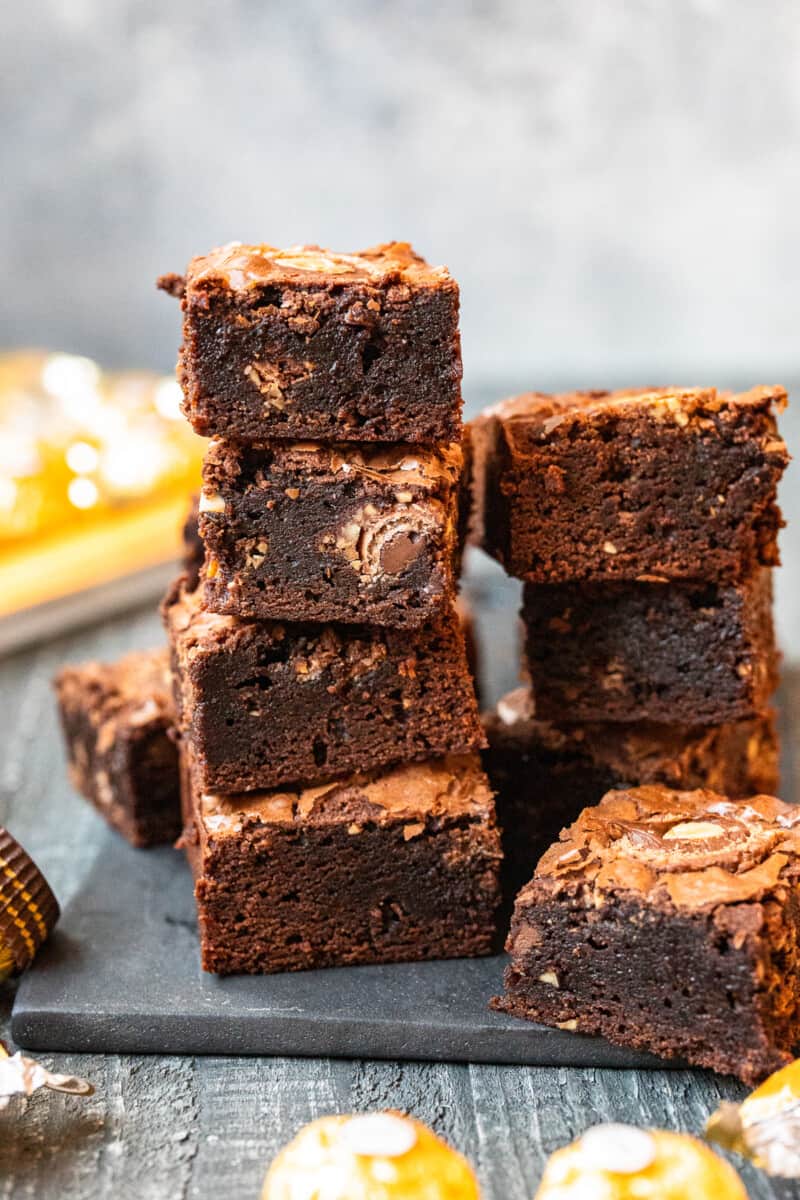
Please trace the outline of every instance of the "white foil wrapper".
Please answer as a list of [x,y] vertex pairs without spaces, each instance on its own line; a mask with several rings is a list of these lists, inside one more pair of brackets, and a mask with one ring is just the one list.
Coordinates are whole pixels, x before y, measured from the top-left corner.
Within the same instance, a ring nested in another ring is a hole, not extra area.
[[12,1097],[18,1095],[29,1096],[42,1087],[55,1091],[78,1096],[91,1096],[95,1090],[92,1085],[79,1077],[56,1074],[50,1072],[34,1059],[24,1056],[20,1052],[10,1055],[4,1045],[0,1041],[0,1110],[5,1108]]

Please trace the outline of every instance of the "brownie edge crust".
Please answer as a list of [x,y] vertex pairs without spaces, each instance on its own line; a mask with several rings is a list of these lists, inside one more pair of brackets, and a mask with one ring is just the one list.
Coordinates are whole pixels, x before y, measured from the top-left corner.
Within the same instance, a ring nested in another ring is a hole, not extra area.
[[216,973],[266,973],[345,965],[478,956],[492,952],[499,893],[500,844],[491,792],[476,755],[448,757],[350,777],[313,788],[221,796],[204,794],[197,788],[189,750],[182,746],[183,843],[195,878],[203,969]]
[[522,1018],[586,1033],[735,1076],[751,1085],[789,1061],[800,1039],[800,809],[764,795],[734,802],[709,791],[677,792],[657,785],[608,793],[599,805],[587,809],[539,861],[534,878],[518,896],[507,946],[512,959],[505,976],[506,994],[494,1005]]

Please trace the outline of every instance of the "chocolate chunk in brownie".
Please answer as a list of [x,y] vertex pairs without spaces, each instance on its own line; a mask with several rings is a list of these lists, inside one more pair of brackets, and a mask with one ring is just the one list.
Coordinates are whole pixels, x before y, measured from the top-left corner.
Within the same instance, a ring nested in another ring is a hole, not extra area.
[[456,589],[459,551],[459,490],[463,451],[458,443],[430,450],[406,445],[371,447],[367,445],[282,442],[244,446],[217,439],[210,444],[203,468],[204,486],[200,499],[199,530],[205,545],[204,603],[212,611],[249,617],[419,627],[453,603]]
[[183,796],[185,831],[183,840],[195,878],[203,969],[218,973],[263,973],[358,964],[477,956],[491,952],[499,897],[498,872],[501,853],[492,797],[477,755],[447,757],[361,774],[312,788],[220,796],[199,791],[189,750],[184,745]]
[[192,747],[200,788],[225,793],[276,787],[285,783],[309,783],[358,770],[368,770],[398,762],[472,750],[484,744],[460,623],[452,607],[436,621],[417,630],[257,621],[210,613],[203,609],[199,593],[187,593],[179,582],[165,602],[165,614],[172,650],[176,705],[180,731]]
[[185,395],[185,413],[198,433],[256,442],[274,438],[449,443],[460,439],[461,365],[458,286],[444,267],[430,267],[408,244],[394,242],[353,254],[338,254],[309,245],[282,250],[269,246],[234,243],[192,260],[183,279],[170,274],[159,281],[160,288],[180,297],[184,319],[178,373]]
[[530,878],[537,860],[565,825],[571,824],[584,808],[598,803],[609,789],[656,783],[679,789],[705,788],[737,798],[777,791],[779,783],[779,745],[774,712],[714,726],[663,725],[650,722],[561,724],[536,719],[530,689],[522,686],[504,697],[483,719],[488,742],[482,761],[495,792],[498,821],[503,832],[505,893],[513,897]]
[[737,584],[646,584],[526,585],[522,613],[527,632],[526,653],[538,716],[561,721],[653,721],[688,724],[718,724],[764,711],[777,683],[777,659],[772,618],[772,571],[764,567]]
[[168,653],[166,649],[133,653],[112,664],[93,662],[61,669],[54,681],[68,754],[70,778],[76,790],[83,794],[118,832],[136,847],[174,841],[180,831],[179,777],[177,751],[171,734],[174,724]]
[[611,1041],[736,1076],[750,1085],[789,1061],[800,1040],[800,808],[767,796],[735,801],[704,790],[684,792],[653,786],[609,793],[597,807],[588,808],[542,857],[533,879],[518,896],[508,946],[512,959],[505,976],[506,996],[497,1004],[507,1012],[538,1022],[606,1037]]
[[775,500],[777,484],[789,460],[785,444],[778,432],[774,414],[787,400],[783,387],[759,387],[739,395],[708,388],[576,393],[551,396],[532,393],[504,401],[471,424],[474,455],[475,535],[511,575],[537,583],[687,579],[734,580],[755,567],[778,563],[777,532],[782,522]]

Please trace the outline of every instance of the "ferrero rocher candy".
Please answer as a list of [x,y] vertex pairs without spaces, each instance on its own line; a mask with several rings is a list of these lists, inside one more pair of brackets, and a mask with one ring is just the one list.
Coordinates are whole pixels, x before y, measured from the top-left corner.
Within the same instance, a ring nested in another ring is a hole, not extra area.
[[443,1200],[480,1200],[475,1176],[465,1159],[437,1137],[424,1125],[399,1113],[388,1111],[352,1116],[342,1115],[325,1117],[304,1127],[292,1142],[281,1151],[267,1172],[261,1200]]
[[800,1178],[800,1060],[796,1060],[772,1075],[740,1104],[724,1103],[708,1122],[705,1133],[709,1140],[749,1158],[755,1165],[772,1175],[788,1178]]
[[88,1096],[93,1094],[94,1088],[85,1080],[78,1077],[54,1074],[46,1070],[40,1063],[19,1053],[10,1054],[4,1044],[0,1041],[0,1110],[5,1109],[13,1095],[29,1096],[40,1087],[72,1095]]
[[551,1155],[535,1200],[686,1200],[747,1200],[747,1193],[734,1169],[694,1137],[658,1130],[646,1130],[619,1124],[593,1126],[581,1138]]
[[0,980],[19,972],[27,967],[56,924],[59,916],[59,906],[46,880],[34,862],[20,845],[4,828],[0,827]]

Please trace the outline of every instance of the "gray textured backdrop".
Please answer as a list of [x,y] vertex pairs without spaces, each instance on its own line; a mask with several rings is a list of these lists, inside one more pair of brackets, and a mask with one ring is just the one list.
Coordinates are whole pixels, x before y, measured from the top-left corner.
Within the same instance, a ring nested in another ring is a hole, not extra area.
[[[176,305],[152,289],[158,272],[182,267],[191,254],[233,238],[356,247],[393,236],[411,238],[430,258],[448,263],[462,284],[466,394],[489,389],[616,382],[800,380],[797,322],[800,186],[800,6],[793,0],[475,0],[282,0],[39,0],[3,6],[0,42],[0,264],[3,272],[0,345],[34,342],[95,354],[106,362],[172,367],[178,338]],[[786,641],[800,627],[800,540],[785,544],[799,584],[781,581],[781,624]],[[793,512],[795,485],[790,482],[783,497]]]
[[0,252],[5,278],[2,341],[40,339],[122,361],[143,359],[168,366],[174,358],[175,313],[151,291],[153,276],[224,240],[314,241],[348,249],[392,236],[411,237],[428,255],[449,264],[463,285],[465,358],[469,374],[597,379],[611,372],[643,377],[734,369],[747,374],[784,374],[798,362],[796,280],[800,271],[797,218],[800,207],[800,10],[794,0],[534,0],[381,2],[376,0],[41,0],[4,6],[0,52],[1,145]]

